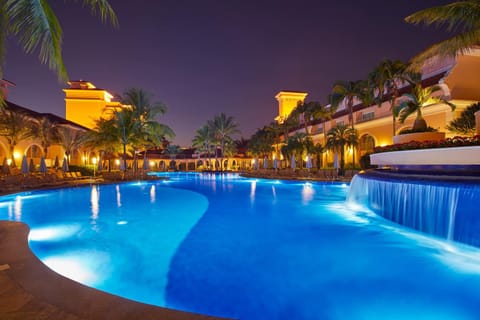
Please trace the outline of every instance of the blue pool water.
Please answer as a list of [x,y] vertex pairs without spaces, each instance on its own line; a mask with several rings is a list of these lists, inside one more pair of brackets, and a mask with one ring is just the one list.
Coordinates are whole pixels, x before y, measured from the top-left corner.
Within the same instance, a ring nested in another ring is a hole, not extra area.
[[173,174],[170,181],[139,182],[24,193],[0,197],[0,219],[26,222],[31,226],[30,245],[37,256],[54,270],[75,280],[105,291],[143,302],[212,315],[244,319],[477,319],[480,302],[480,249],[423,234],[390,222],[364,208],[347,205],[345,201],[349,186],[341,183],[305,183],[242,178],[232,175]]

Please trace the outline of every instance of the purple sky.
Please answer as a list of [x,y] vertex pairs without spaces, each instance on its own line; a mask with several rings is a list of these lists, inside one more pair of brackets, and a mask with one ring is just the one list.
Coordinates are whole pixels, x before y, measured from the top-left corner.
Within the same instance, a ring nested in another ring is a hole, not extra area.
[[[428,28],[409,25],[403,22],[404,17],[420,9],[452,2],[437,0],[412,0],[392,1],[378,0],[336,1],[304,0],[293,1],[275,0],[161,0],[109,0],[119,17],[120,29],[105,25],[78,4],[51,1],[64,29],[64,58],[70,78],[87,80],[113,93],[121,93],[128,87],[140,87],[154,94],[154,100],[165,102],[170,110],[159,120],[173,128],[177,135],[173,143],[188,147],[197,129],[222,111],[236,119],[245,138],[274,119],[277,112],[277,103],[274,97],[281,89],[309,92],[308,100],[318,100],[324,102],[335,80],[355,80],[364,78],[383,58],[400,59],[406,61],[426,47],[447,37],[446,33]],[[58,82],[56,75],[38,61],[36,55],[25,56],[14,39],[9,39],[3,77],[17,84],[10,92],[9,100],[39,112],[48,112],[64,116],[64,84]]]

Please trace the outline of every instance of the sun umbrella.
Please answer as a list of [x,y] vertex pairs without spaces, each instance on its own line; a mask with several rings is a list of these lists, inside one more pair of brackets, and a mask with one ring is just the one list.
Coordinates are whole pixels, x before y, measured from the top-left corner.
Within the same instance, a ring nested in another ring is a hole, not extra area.
[[263,165],[264,169],[267,169],[268,167],[268,161],[267,157],[264,157]]
[[295,155],[292,155],[291,158],[291,168],[294,170],[296,166],[295,159]]
[[33,159],[34,158],[31,158],[29,164],[29,170],[30,172],[34,172],[35,170],[35,165]]
[[273,168],[276,169],[277,169],[278,165],[276,157],[273,161]]
[[29,169],[26,156],[24,155],[22,159],[21,169],[21,173],[23,174],[27,174],[29,171]]
[[312,167],[312,163],[310,155],[308,153],[306,163],[306,167],[307,169],[311,169]]
[[45,173],[47,172],[47,168],[46,164],[45,159],[43,156],[40,161],[39,170],[40,172]]
[[7,158],[5,156],[2,167],[2,172],[5,174],[10,174],[10,167],[9,167]]
[[65,172],[69,171],[69,169],[68,162],[66,157],[64,157],[62,166],[62,170]]
[[258,162],[259,162],[258,158],[255,158],[254,161],[254,169],[257,170],[258,170]]
[[121,159],[120,162],[119,169],[120,171],[124,171],[125,169],[125,164],[124,159]]
[[59,166],[59,159],[57,155],[55,158],[54,165],[54,166],[56,170]]

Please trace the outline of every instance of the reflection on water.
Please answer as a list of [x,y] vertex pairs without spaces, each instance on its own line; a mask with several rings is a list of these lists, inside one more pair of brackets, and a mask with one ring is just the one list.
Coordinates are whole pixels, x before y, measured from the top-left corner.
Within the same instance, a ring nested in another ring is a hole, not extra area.
[[15,199],[14,210],[14,214],[16,222],[17,221],[21,221],[22,215],[22,198],[21,196],[17,196]]
[[313,199],[315,192],[313,188],[311,183],[306,183],[303,185],[302,192],[302,202],[305,206],[307,204]]
[[256,180],[252,180],[251,182],[250,191],[250,199],[252,204],[254,203],[255,199],[256,186],[257,182]]
[[156,195],[156,190],[155,185],[152,185],[150,189],[150,201],[151,203],[155,203]]
[[117,184],[115,189],[116,191],[116,197],[117,207],[121,208],[120,207],[122,206],[121,199],[120,186],[118,185]]
[[99,193],[98,186],[94,185],[91,189],[91,195],[90,200],[92,213],[91,217],[94,223],[97,220],[99,212]]

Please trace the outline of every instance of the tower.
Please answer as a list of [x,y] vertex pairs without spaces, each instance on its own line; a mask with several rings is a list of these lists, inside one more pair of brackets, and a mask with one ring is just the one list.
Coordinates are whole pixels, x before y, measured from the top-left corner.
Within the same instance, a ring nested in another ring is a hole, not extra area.
[[279,103],[278,108],[278,114],[275,119],[278,123],[282,123],[290,114],[297,106],[299,103],[303,103],[305,99],[308,94],[303,92],[291,91],[280,91],[275,97]]
[[65,100],[66,106],[65,113],[66,119],[91,129],[94,128],[96,120],[102,117],[107,117],[109,109],[111,111],[122,106],[119,102],[112,102],[113,97],[110,93],[103,89],[97,88],[90,82],[82,80],[68,81],[69,88],[63,89],[66,95]]

